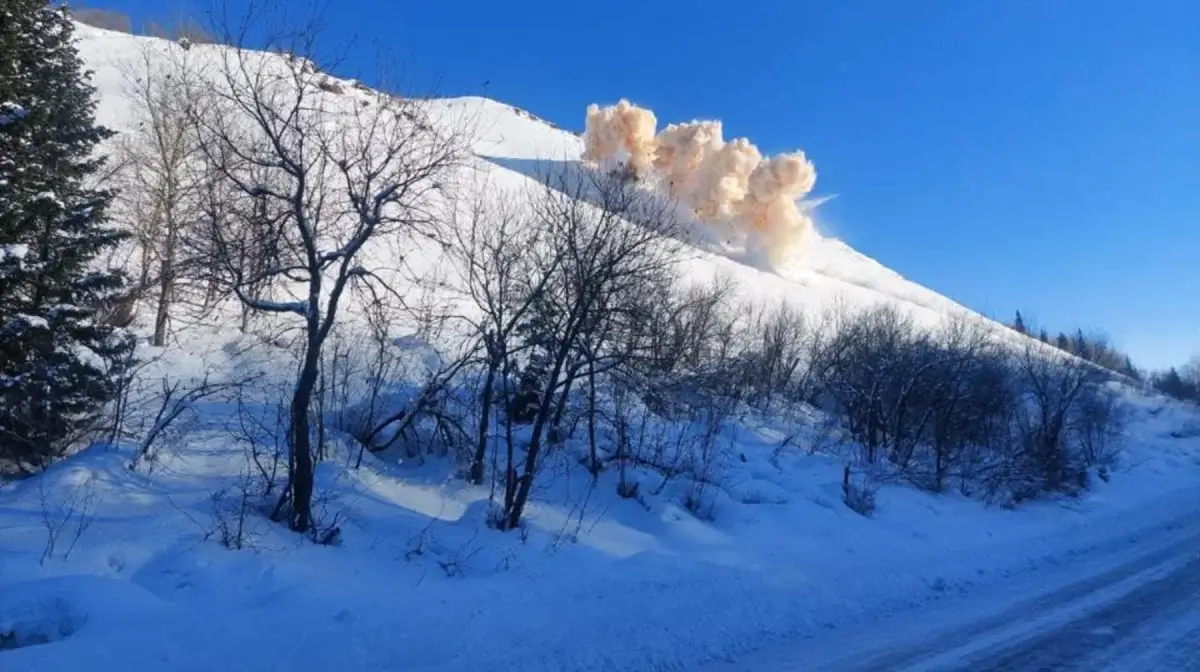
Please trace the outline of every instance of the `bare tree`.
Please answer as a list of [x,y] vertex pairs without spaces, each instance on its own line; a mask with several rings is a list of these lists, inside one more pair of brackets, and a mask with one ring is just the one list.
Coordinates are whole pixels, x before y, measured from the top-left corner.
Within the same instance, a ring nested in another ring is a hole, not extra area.
[[[420,104],[408,98],[376,97],[366,104],[344,100],[320,87],[323,76],[312,66],[319,32],[312,22],[298,31],[268,30],[267,49],[290,54],[286,57],[247,50],[247,29],[271,26],[271,18],[252,6],[238,27],[227,21],[223,27],[233,48],[221,50],[209,96],[212,103],[192,110],[199,146],[214,182],[213,190],[231,195],[240,208],[240,226],[226,228],[227,219],[209,218],[206,234],[209,264],[223,293],[230,293],[251,311],[292,317],[303,323],[299,373],[290,406],[289,485],[281,501],[287,501],[291,529],[309,531],[313,490],[313,456],[310,433],[310,407],[318,381],[322,348],[338,318],[347,291],[355,283],[373,283],[383,291],[392,291],[359,256],[371,240],[395,236],[431,236],[435,234],[437,192],[464,155],[464,140],[451,129],[434,129]],[[262,248],[278,251],[272,264],[250,269],[240,262],[247,236]],[[281,299],[260,298],[263,285],[285,296]]]
[[746,384],[753,392],[753,401],[767,408],[774,397],[783,397],[790,401],[803,400],[806,385],[803,380],[811,348],[809,331],[802,313],[785,300],[768,309],[759,309],[753,316],[749,327],[753,341],[749,343],[746,370]]
[[1086,396],[1112,375],[1096,365],[1079,357],[1054,353],[1040,343],[1030,339],[1016,357],[1016,366],[1025,402],[1020,419],[1021,438],[1034,487],[1056,490],[1068,485],[1081,473],[1080,464],[1072,454],[1068,439],[1072,414]]
[[517,527],[533,487],[545,443],[563,437],[563,422],[576,382],[589,380],[588,403],[595,410],[595,378],[617,369],[625,357],[614,335],[634,325],[638,291],[661,283],[673,270],[679,254],[671,238],[675,225],[670,204],[610,175],[584,173],[551,175],[533,202],[533,224],[546,238],[527,252],[538,271],[536,282],[523,286],[518,304],[529,303],[528,310],[513,328],[521,346],[517,365],[505,365],[519,372],[517,389],[509,396],[509,453],[513,453],[511,422],[528,423],[530,428],[519,472],[506,478],[502,526],[507,529]]
[[927,404],[929,414],[928,435],[924,439],[930,450],[931,479],[918,479],[919,485],[941,492],[954,467],[965,473],[970,471],[968,450],[972,447],[999,448],[997,438],[1004,434],[997,425],[1011,420],[1016,391],[1009,374],[1006,357],[999,344],[986,329],[961,317],[954,317],[939,331],[934,342],[937,352],[935,366],[926,373],[928,383],[923,403]]
[[516,343],[516,332],[559,270],[564,250],[556,250],[542,258],[529,253],[548,244],[548,231],[534,224],[531,212],[524,212],[516,201],[503,198],[488,200],[489,189],[476,189],[480,196],[464,208],[466,213],[454,208],[450,230],[454,244],[450,249],[450,257],[455,266],[468,302],[460,318],[481,345],[483,360],[483,378],[480,391],[474,450],[469,469],[469,479],[475,484],[483,484],[492,421],[504,368],[511,357],[519,356],[524,348]]
[[936,352],[928,342],[929,336],[915,328],[911,320],[890,306],[878,306],[854,315],[841,324],[829,347],[831,362],[826,370],[822,388],[831,400],[833,409],[842,419],[846,429],[861,449],[860,461],[871,466],[882,456],[903,467],[907,464],[931,416],[919,403],[928,374],[937,362]]
[[188,259],[182,257],[184,236],[199,223],[202,212],[199,199],[201,192],[200,157],[190,109],[204,107],[203,90],[198,79],[201,74],[185,53],[169,47],[167,59],[158,53],[158,45],[143,42],[136,62],[124,64],[125,92],[136,122],[136,130],[123,136],[120,148],[125,185],[120,199],[140,251],[138,294],[157,288],[153,344],[160,347],[165,343],[173,300],[179,290],[177,283],[189,268]]

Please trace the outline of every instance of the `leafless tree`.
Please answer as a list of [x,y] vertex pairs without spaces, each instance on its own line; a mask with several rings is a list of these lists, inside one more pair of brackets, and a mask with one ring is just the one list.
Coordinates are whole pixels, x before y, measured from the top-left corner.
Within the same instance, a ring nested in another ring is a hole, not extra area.
[[[339,316],[346,293],[356,283],[374,283],[382,291],[392,291],[359,256],[367,244],[381,237],[435,236],[436,206],[442,183],[464,157],[465,140],[452,129],[434,129],[421,105],[409,98],[376,97],[364,105],[324,91],[320,85],[324,76],[313,67],[320,32],[313,22],[295,31],[272,29],[272,17],[253,5],[239,24],[227,20],[222,28],[233,48],[221,50],[209,91],[210,105],[191,108],[200,150],[213,181],[212,191],[230,195],[238,207],[224,214],[240,221],[240,226],[227,227],[228,218],[210,217],[206,224],[207,262],[222,293],[232,294],[251,311],[291,317],[303,324],[299,372],[290,407],[289,486],[284,494],[292,530],[309,531],[313,490],[313,454],[310,433],[310,408],[318,381],[322,349]],[[247,242],[276,253],[272,263],[256,268],[242,264]],[[249,26],[268,33],[267,50],[290,54],[286,57],[247,50]],[[264,285],[283,298],[261,298]]]
[[931,475],[929,479],[919,479],[918,484],[941,492],[955,467],[964,472],[971,471],[969,448],[976,447],[999,448],[1004,431],[1000,424],[1011,420],[1011,412],[1015,402],[1015,389],[1011,382],[1006,356],[998,342],[988,330],[962,317],[954,317],[943,326],[933,342],[937,352],[935,364],[926,374],[928,383],[924,400],[930,416],[924,441],[929,446]]
[[804,376],[811,351],[810,336],[803,314],[785,299],[770,307],[759,306],[752,316],[745,373],[747,387],[754,392],[752,402],[767,408],[773,399],[780,398],[790,402],[803,400],[805,387]]
[[492,423],[502,376],[511,357],[519,356],[525,346],[517,345],[515,334],[559,270],[565,250],[553,250],[543,258],[529,253],[552,243],[547,240],[549,232],[535,224],[531,214],[512,198],[488,198],[489,189],[476,189],[480,197],[460,208],[454,208],[450,229],[454,244],[450,249],[450,256],[459,275],[460,284],[468,300],[460,318],[481,345],[483,364],[474,450],[469,469],[469,479],[475,484],[483,484]]
[[639,291],[656,286],[672,274],[679,252],[672,240],[675,225],[671,205],[615,177],[590,173],[551,175],[533,201],[533,225],[545,233],[543,242],[527,252],[544,280],[521,288],[531,307],[513,329],[521,341],[517,388],[509,397],[509,421],[527,422],[530,427],[519,472],[506,479],[502,527],[516,528],[533,487],[545,442],[559,440],[566,428],[562,425],[576,383],[587,382],[589,405],[594,411],[596,378],[617,369],[627,355],[618,349],[617,333],[633,328]]
[[1029,340],[1015,358],[1015,364],[1025,402],[1019,420],[1020,435],[1034,488],[1056,490],[1072,484],[1082,473],[1081,464],[1072,453],[1068,440],[1072,415],[1083,400],[1111,375],[1094,364],[1081,358],[1052,352],[1041,343]]
[[204,90],[199,79],[202,74],[186,53],[168,47],[165,59],[158,45],[143,43],[135,61],[124,64],[125,93],[137,128],[122,137],[119,149],[123,164],[121,203],[139,249],[139,281],[135,288],[139,295],[157,287],[153,342],[157,346],[164,345],[171,316],[172,303],[179,290],[178,282],[190,268],[189,259],[184,256],[184,237],[199,224],[202,212],[199,199],[201,192],[200,156],[191,109],[204,107]]
[[832,358],[823,382],[823,390],[831,399],[848,432],[862,450],[860,461],[872,466],[881,456],[903,466],[911,456],[930,418],[927,408],[921,408],[919,402],[929,372],[937,363],[936,351],[928,342],[929,335],[915,328],[909,318],[890,306],[878,306],[863,311],[844,321],[828,347]]

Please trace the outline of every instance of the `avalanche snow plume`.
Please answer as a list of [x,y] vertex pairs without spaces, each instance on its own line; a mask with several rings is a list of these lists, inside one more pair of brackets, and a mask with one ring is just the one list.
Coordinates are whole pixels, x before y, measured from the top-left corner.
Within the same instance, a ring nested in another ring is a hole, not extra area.
[[636,106],[624,99],[615,105],[602,108],[594,104],[587,109],[584,159],[599,163],[609,160],[626,160],[630,167],[639,174],[645,173],[650,167],[654,155],[656,119],[652,111]]
[[729,222],[750,241],[757,243],[776,264],[800,252],[814,230],[812,219],[797,205],[814,188],[816,170],[801,151],[765,158],[747,138],[724,141],[721,121],[701,120],[669,125],[656,134],[657,119],[652,111],[623,100],[612,106],[591,105],[587,108],[584,159],[599,165],[626,164],[635,174],[665,185],[673,197],[691,207],[698,219],[706,223]]

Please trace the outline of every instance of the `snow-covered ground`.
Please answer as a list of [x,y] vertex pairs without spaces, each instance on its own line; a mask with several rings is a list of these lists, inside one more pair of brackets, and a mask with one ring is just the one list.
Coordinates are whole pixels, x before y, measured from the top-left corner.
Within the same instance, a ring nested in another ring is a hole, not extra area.
[[[552,457],[521,532],[501,533],[485,525],[489,492],[456,479],[445,461],[366,455],[355,470],[356,451],[338,443],[318,469],[319,511],[341,528],[340,544],[322,548],[269,523],[258,509],[246,515],[245,550],[221,548],[222,523],[234,522],[247,463],[238,408],[227,399],[198,404],[163,443],[151,468],[128,469],[133,447],[96,445],[29,480],[0,485],[0,670],[85,670],[625,670],[680,669],[732,660],[770,646],[832,647],[834,633],[944,600],[1001,592],[1009,582],[1029,582],[1065,563],[1123,552],[1196,506],[1200,451],[1195,412],[1176,403],[1125,390],[1131,421],[1119,464],[1082,497],[1001,509],[955,494],[931,495],[896,483],[879,490],[875,515],[862,517],[841,503],[842,460],[828,454],[779,445],[788,434],[820,431],[750,414],[723,438],[732,448],[710,520],[700,520],[683,506],[677,484],[645,489],[639,499],[620,499],[610,472],[595,481],[567,454]],[[928,289],[913,284],[834,239],[821,238],[793,264],[773,270],[719,241],[707,241],[688,265],[695,277],[729,274],[746,296],[792,301],[809,311],[841,304],[889,303],[932,325],[956,315],[985,319]],[[426,102],[435,119],[470,119],[476,130],[471,172],[491,186],[521,191],[547,164],[578,162],[581,140],[502,103],[477,97]],[[232,324],[196,327],[165,351],[146,375],[180,378],[206,371],[262,371],[248,402],[265,420],[293,363],[286,354],[238,333]],[[128,129],[120,64],[136,58],[138,38],[80,26],[81,50],[101,92],[100,122]],[[196,46],[198,58],[218,48]]]

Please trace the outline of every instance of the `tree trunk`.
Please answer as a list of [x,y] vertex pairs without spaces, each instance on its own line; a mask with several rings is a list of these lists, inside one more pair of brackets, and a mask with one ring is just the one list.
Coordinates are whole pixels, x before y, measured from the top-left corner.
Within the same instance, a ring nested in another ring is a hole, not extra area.
[[290,480],[292,510],[290,520],[290,528],[298,532],[307,532],[311,524],[311,504],[314,488],[313,460],[309,427],[309,409],[318,374],[319,345],[310,338],[305,355],[305,361],[295,389],[291,406],[291,424],[292,472]]
[[[575,377],[575,372],[572,367],[565,367],[568,371],[567,380],[563,383],[563,388],[555,404],[555,410],[553,418],[550,424],[550,439],[552,443],[558,443],[563,441],[567,438],[561,434],[561,429],[562,423],[570,396],[571,391]],[[547,395],[547,401],[551,396]]]
[[589,360],[589,369],[588,373],[589,383],[588,434],[590,463],[589,468],[594,480],[598,477],[600,470],[600,463],[598,458],[596,424],[596,410],[597,393],[594,360]]
[[168,223],[168,231],[164,246],[160,271],[160,282],[158,302],[153,339],[152,344],[157,347],[164,346],[170,306],[174,285],[175,236],[172,223]]
[[[568,355],[567,346],[563,346],[546,381],[545,388],[538,413],[532,428],[530,442],[527,450],[523,472],[518,480],[516,497],[508,511],[508,518],[505,529],[514,529],[518,526],[532,488],[537,466],[537,462],[542,444],[542,436],[550,419],[550,402],[559,378],[562,374]],[[572,339],[564,339],[569,344]]]
[[487,434],[491,411],[494,380],[497,364],[494,358],[489,357],[488,369],[481,398],[480,420],[477,432],[477,442],[469,477],[471,482],[477,485],[482,484],[486,457],[487,441]]

